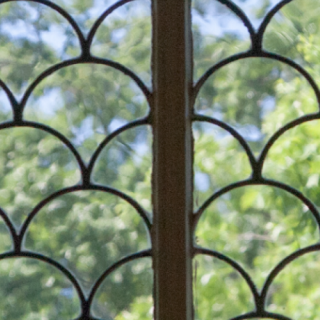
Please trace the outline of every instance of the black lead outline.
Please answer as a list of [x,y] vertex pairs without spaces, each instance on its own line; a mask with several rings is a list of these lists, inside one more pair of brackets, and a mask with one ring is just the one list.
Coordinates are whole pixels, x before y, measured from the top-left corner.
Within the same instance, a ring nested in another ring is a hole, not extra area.
[[202,215],[207,208],[219,197],[235,189],[248,186],[260,185],[265,186],[273,187],[281,189],[289,193],[297,198],[308,207],[314,218],[317,223],[318,228],[320,231],[320,215],[318,210],[314,204],[306,197],[299,191],[284,183],[261,177],[258,181],[253,178],[236,182],[229,185],[217,191],[211,195],[193,215],[193,231],[195,232],[196,227]]
[[70,193],[81,191],[99,191],[111,194],[120,198],[125,201],[135,209],[135,210],[140,216],[144,222],[147,228],[149,237],[151,238],[151,227],[152,225],[147,213],[134,199],[122,192],[116,189],[105,186],[94,184],[86,186],[79,185],[68,187],[60,190],[52,194],[38,203],[30,213],[24,222],[18,235],[19,241],[15,249],[16,252],[20,252],[26,233],[30,224],[35,217],[42,208],[49,203],[55,199],[63,195]]
[[[17,231],[9,218],[4,211],[0,208],[0,216],[5,223],[12,237],[14,248],[14,252],[8,252],[0,255],[0,259],[19,257],[33,258],[49,264],[57,268],[69,279],[76,289],[81,302],[82,310],[80,317],[77,319],[97,319],[90,315],[90,310],[92,301],[96,292],[103,281],[109,274],[121,265],[139,258],[151,256],[151,250],[146,250],[123,258],[107,269],[94,285],[90,295],[89,302],[85,300],[84,294],[78,282],[71,272],[54,260],[38,253],[30,252],[22,250],[23,241],[29,225],[37,213],[48,203],[57,197],[67,193],[85,190],[100,191],[115,195],[124,200],[135,209],[141,217],[147,227],[150,236],[151,228],[152,224],[147,212],[132,198],[119,190],[90,183],[90,176],[95,163],[99,155],[105,146],[114,138],[122,132],[140,125],[149,124],[150,120],[148,116],[142,119],[133,121],[123,126],[105,138],[93,154],[87,168],[80,155],[71,142],[63,135],[54,129],[41,123],[23,120],[23,112],[29,98],[38,84],[53,73],[65,67],[78,64],[90,63],[103,65],[111,67],[131,78],[138,86],[146,98],[150,107],[152,107],[152,95],[150,91],[141,79],[132,71],[120,63],[107,59],[91,56],[90,49],[95,34],[104,19],[116,9],[125,4],[134,0],[123,0],[119,1],[107,9],[98,19],[91,29],[86,40],[78,25],[72,17],[63,9],[59,6],[47,0],[27,0],[27,1],[39,3],[49,7],[57,12],[61,15],[69,22],[76,34],[80,43],[81,51],[81,55],[76,58],[59,62],[48,68],[41,73],[26,90],[20,102],[18,102],[12,92],[0,78],[0,86],[6,94],[10,102],[12,108],[14,121],[11,121],[0,124],[0,130],[9,128],[20,127],[29,127],[39,129],[48,133],[58,139],[70,150],[77,161],[82,175],[82,184],[59,190],[42,201],[33,209],[24,222],[19,233]],[[0,4],[11,2],[26,1],[24,0],[2,0]]]
[[[320,111],[315,114],[309,114],[294,120],[285,125],[273,134],[266,144],[259,157],[258,162],[255,158],[249,146],[240,134],[228,125],[210,117],[205,117],[199,114],[194,114],[193,121],[205,121],[219,126],[228,131],[241,144],[248,156],[253,171],[251,179],[235,182],[219,190],[206,200],[203,204],[193,216],[193,233],[194,233],[198,222],[205,209],[216,199],[220,196],[234,189],[251,185],[266,185],[272,187],[276,187],[290,193],[296,197],[306,205],[312,213],[320,230],[320,216],[318,211],[314,204],[300,192],[286,184],[268,179],[262,178],[262,171],[265,159],[270,149],[280,136],[290,129],[296,126],[309,121],[320,119]],[[277,54],[263,50],[262,46],[264,34],[268,25],[276,13],[287,4],[294,0],[283,0],[271,9],[261,24],[257,33],[251,29],[252,25],[247,25],[247,15],[243,16],[232,7],[227,5],[243,22],[247,28],[250,34],[252,47],[249,51],[233,55],[219,62],[207,70],[198,81],[195,85],[193,89],[192,101],[194,105],[200,90],[209,77],[221,68],[233,62],[248,58],[267,58],[279,61],[290,66],[300,73],[308,82],[311,86],[317,98],[319,108],[320,110],[320,91],[318,86],[312,76],[302,67],[292,60]],[[281,320],[292,320],[285,316],[265,311],[265,301],[268,290],[277,275],[284,268],[292,261],[309,252],[320,251],[320,245],[316,244],[302,249],[295,252],[283,259],[270,273],[263,287],[261,294],[258,294],[251,278],[241,267],[239,268],[237,264],[229,263],[234,269],[240,273],[249,286],[253,294],[255,300],[256,310],[252,312],[232,318],[231,320],[237,320],[252,319],[257,317]],[[203,249],[208,251],[209,255],[214,256],[225,261],[233,260],[220,253],[217,253],[209,249]],[[216,0],[222,3],[226,2],[225,1]]]
[[[265,311],[265,307],[267,295],[270,288],[274,280],[281,272],[285,267],[295,260],[309,253],[318,252],[320,251],[320,244],[317,243],[298,250],[294,252],[280,261],[273,269],[268,275],[260,293],[259,292],[250,276],[245,269],[240,266],[237,262],[226,255],[214,250],[200,247],[196,246],[194,249],[194,255],[205,255],[213,257],[225,262],[241,275],[247,284],[253,296],[256,308],[255,312],[245,314],[240,316],[232,319],[248,319],[256,317],[263,317],[270,318],[271,313]],[[275,318],[278,319],[285,319],[283,318]],[[277,314],[273,314],[274,317]]]
[[254,173],[256,171],[257,163],[253,153],[245,139],[233,128],[231,126],[224,122],[211,117],[206,116],[197,114],[193,116],[193,121],[210,123],[211,124],[216,125],[230,133],[234,138],[238,141],[245,151],[249,160],[252,170]]
[[300,74],[305,78],[312,88],[315,94],[320,110],[320,90],[318,86],[312,76],[302,67],[291,59],[282,56],[274,53],[270,52],[264,50],[258,53],[254,52],[253,50],[249,50],[249,51],[236,54],[229,57],[221,61],[214,65],[205,72],[200,78],[195,85],[193,89],[193,93],[192,98],[193,104],[195,104],[196,99],[202,87],[209,78],[216,72],[223,67],[228,65],[234,62],[249,58],[265,58],[278,61],[283,63],[293,68]]
[[71,283],[75,289],[77,293],[78,297],[80,301],[81,311],[81,315],[76,319],[91,320],[96,320],[98,319],[91,316],[91,309],[93,300],[95,295],[101,286],[106,277],[123,265],[130,262],[138,260],[138,259],[151,257],[151,250],[147,249],[127,256],[121,259],[113,264],[105,270],[95,283],[90,292],[88,298],[86,298],[80,285],[78,281],[71,271],[70,271],[55,260],[42,254],[29,251],[25,250],[20,252],[7,252],[0,255],[0,262],[3,260],[13,258],[28,258],[35,259],[42,262],[50,265],[61,272]]
[[89,63],[99,64],[111,67],[130,77],[138,86],[145,96],[151,108],[152,104],[151,97],[152,96],[151,92],[141,79],[131,70],[120,63],[115,61],[98,57],[91,55],[90,51],[93,39],[97,30],[104,20],[106,18],[115,10],[123,5],[136,0],[120,0],[106,10],[98,19],[89,32],[87,40],[84,36],[78,25],[71,15],[58,5],[57,5],[50,1],[44,0],[1,0],[0,5],[11,2],[35,2],[46,6],[54,10],[69,22],[78,37],[81,49],[81,55],[76,58],[62,61],[53,65],[42,72],[27,89],[20,102],[18,102],[12,92],[4,82],[0,78],[0,86],[5,92],[11,104],[14,116],[14,121],[17,123],[22,121],[24,109],[29,98],[33,91],[40,82],[53,73],[60,69],[71,65]]
[[254,298],[255,304],[258,305],[260,297],[259,293],[256,287],[256,286],[250,276],[245,270],[245,269],[240,266],[236,261],[221,253],[217,251],[206,248],[201,248],[203,247],[196,246],[194,249],[194,255],[206,255],[211,257],[216,258],[226,263],[239,273],[243,279],[244,279],[250,290]]
[[284,316],[280,314],[267,312],[268,311],[260,311],[262,312],[254,311],[256,312],[251,312],[246,314],[235,317],[229,320],[241,320],[254,319],[258,317],[264,319],[284,320],[292,320],[291,318]]
[[21,102],[17,105],[19,105],[19,118],[22,118],[22,114],[27,104],[28,100],[37,86],[45,79],[55,72],[66,67],[75,65],[88,64],[105,65],[103,66],[111,67],[125,75],[129,77],[135,82],[146,98],[147,102],[151,105],[151,94],[149,90],[142,80],[132,71],[126,67],[119,63],[111,60],[106,59],[93,56],[89,55],[85,60],[81,57],[63,61],[59,63],[52,66],[41,73],[27,89],[23,96]]
[[[152,94],[145,84],[134,72],[117,62],[92,56],[90,50],[93,39],[99,27],[106,17],[119,7],[134,0],[120,0],[103,12],[91,29],[86,39],[74,19],[61,7],[47,0],[27,0],[45,5],[56,11],[68,21],[77,35],[81,48],[81,56],[77,58],[60,62],[42,72],[27,89],[20,103],[16,99],[12,92],[1,79],[0,86],[5,92],[11,104],[14,116],[14,122],[1,124],[0,129],[24,126],[36,127],[53,135],[65,144],[73,154],[77,160],[83,175],[83,181],[82,185],[60,190],[41,202],[29,215],[22,227],[20,234],[18,235],[12,223],[4,211],[0,209],[0,214],[7,226],[15,244],[15,252],[11,252],[0,255],[0,259],[19,257],[25,257],[34,258],[53,265],[66,275],[75,286],[82,304],[82,314],[79,319],[97,319],[90,316],[90,311],[81,289],[77,281],[69,271],[61,266],[54,260],[33,252],[21,251],[21,245],[29,224],[38,211],[53,198],[66,193],[81,190],[98,190],[110,193],[118,196],[125,200],[135,208],[141,216],[150,231],[152,225],[146,213],[135,200],[118,190],[90,183],[90,176],[95,162],[104,146],[113,138],[125,130],[141,125],[150,123],[148,117],[143,119],[134,121],[124,126],[105,138],[93,155],[87,168],[79,154],[70,142],[62,135],[51,128],[41,124],[23,120],[23,111],[32,92],[41,81],[54,72],[64,67],[77,64],[90,63],[101,64],[112,67],[130,77],[143,92],[152,110]],[[291,66],[305,78],[313,88],[320,107],[320,90],[311,75],[302,67],[289,59],[271,52],[264,51],[262,47],[263,37],[266,29],[273,17],[281,8],[293,0],[283,0],[269,12],[256,33],[247,16],[239,7],[229,0],[216,0],[226,6],[241,19],[250,34],[252,47],[249,51],[232,56],[211,67],[199,80],[194,87],[192,97],[194,102],[204,82],[216,71],[231,62],[246,58],[257,57],[274,59]],[[216,124],[228,131],[239,141],[246,151],[253,169],[258,167],[262,171],[263,164],[269,150],[274,143],[284,132],[297,125],[310,120],[319,119],[319,114],[302,117],[293,121],[276,132],[269,140],[258,160],[258,164],[245,140],[239,134],[226,124],[211,118],[198,115],[194,115],[194,121],[205,121]],[[319,213],[313,204],[298,191],[282,183],[262,178],[260,172],[251,179],[234,183],[217,192],[206,201],[195,215],[193,223],[194,229],[202,213],[209,204],[216,198],[226,192],[238,187],[249,185],[267,185],[277,187],[291,193],[305,203],[313,214],[320,227]],[[264,300],[271,283],[280,271],[290,262],[306,253],[320,250],[320,245],[314,245],[300,250],[287,257],[276,267],[271,272],[263,288],[261,296]],[[257,292],[252,281],[236,262],[231,262],[230,258],[203,248],[196,248],[196,252],[215,256],[229,263],[244,277],[256,299]],[[251,319],[256,317],[283,320],[290,320],[290,318],[277,314],[266,312],[261,304],[261,300],[256,300],[257,311],[245,314],[231,320]],[[109,268],[94,286],[90,296],[90,303],[92,302],[94,294],[105,277],[116,268],[126,262],[151,255],[151,251],[147,250],[124,258]],[[26,1],[26,0],[1,0],[0,4],[11,2]],[[85,178],[86,174],[89,178]]]
[[75,277],[71,272],[56,261],[48,257],[38,253],[26,251],[22,251],[24,252],[8,252],[1,254],[0,255],[0,261],[5,259],[14,258],[30,258],[38,260],[48,264],[54,267],[60,271],[65,277],[67,277],[72,284],[74,288],[75,288],[77,293],[83,310],[86,304],[86,300],[83,292],[79,283]]

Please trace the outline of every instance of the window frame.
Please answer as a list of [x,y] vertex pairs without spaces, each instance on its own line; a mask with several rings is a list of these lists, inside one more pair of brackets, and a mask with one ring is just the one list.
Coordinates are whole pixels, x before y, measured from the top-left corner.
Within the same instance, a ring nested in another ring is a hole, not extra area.
[[[13,127],[27,126],[41,129],[54,135],[64,142],[76,157],[80,168],[82,179],[81,185],[72,187],[69,191],[64,190],[56,195],[79,190],[100,190],[120,197],[132,205],[139,213],[151,234],[152,245],[151,250],[145,250],[126,257],[115,263],[115,267],[138,258],[152,257],[154,276],[154,320],[194,320],[193,289],[193,257],[198,254],[202,254],[218,258],[227,262],[247,280],[255,300],[256,311],[238,316],[233,319],[247,319],[255,317],[285,319],[285,317],[267,312],[264,305],[268,289],[275,276],[292,260],[308,252],[320,250],[319,244],[298,251],[282,260],[269,276],[261,292],[256,289],[249,275],[233,261],[222,254],[198,247],[194,242],[194,229],[202,213],[213,200],[217,193],[207,200],[197,212],[193,213],[193,178],[194,144],[192,132],[192,121],[211,122],[225,129],[241,143],[247,153],[252,169],[252,175],[249,179],[235,183],[231,188],[252,185],[266,185],[283,189],[294,195],[307,205],[317,219],[320,226],[320,217],[316,208],[303,194],[289,186],[262,177],[262,168],[268,150],[277,139],[277,133],[271,138],[257,160],[241,135],[226,124],[193,112],[195,99],[201,87],[215,71],[231,62],[247,58],[265,58],[277,60],[292,67],[305,77],[313,88],[320,102],[320,92],[313,78],[298,64],[287,58],[264,50],[262,43],[264,33],[273,16],[286,4],[293,0],[282,0],[265,17],[258,30],[255,30],[245,14],[230,1],[226,0],[216,0],[226,5],[239,16],[249,32],[251,40],[251,49],[227,58],[208,69],[197,82],[193,84],[193,52],[191,6],[191,0],[151,0],[152,14],[152,90],[148,88],[136,74],[122,64],[110,60],[98,58],[91,54],[90,49],[95,33],[106,16],[122,5],[134,0],[121,0],[116,2],[103,13],[95,23],[86,38],[71,16],[57,5],[48,0],[24,0],[47,5],[66,18],[76,33],[80,43],[81,53],[79,57],[63,62],[44,72],[28,89],[20,103],[2,81],[0,85],[7,93],[13,110],[14,120],[2,126]],[[80,63],[94,63],[112,67],[133,79],[144,94],[150,107],[150,115],[130,123],[106,138],[92,157],[87,167],[74,147],[57,132],[49,131],[45,126],[23,120],[23,110],[32,91],[45,77],[63,67]],[[153,204],[153,222],[132,198],[117,190],[96,185],[90,181],[94,163],[102,149],[114,135],[138,125],[151,125],[153,134],[152,200]],[[108,269],[95,285],[89,298],[87,300],[72,274],[53,260],[22,249],[25,234],[31,220],[46,202],[47,198],[27,219],[18,232],[0,208],[0,214],[7,225],[13,239],[14,247],[12,252],[3,254],[0,259],[23,257],[38,259],[48,263],[59,269],[73,282],[81,300],[82,310],[81,319],[93,319],[90,310],[93,297],[99,286],[113,266]],[[285,132],[292,126],[320,117],[318,113],[293,122],[277,132]],[[4,2],[17,2],[20,0],[5,0]]]
[[192,123],[193,59],[192,55],[191,0],[179,0],[175,1],[153,0],[152,5],[153,29],[152,58],[153,89],[152,124],[154,137],[153,148],[153,202],[154,220],[152,232],[152,246],[154,269],[154,289],[155,309],[154,316],[156,320],[193,320],[192,271],[193,245],[192,241],[193,193],[193,152]]

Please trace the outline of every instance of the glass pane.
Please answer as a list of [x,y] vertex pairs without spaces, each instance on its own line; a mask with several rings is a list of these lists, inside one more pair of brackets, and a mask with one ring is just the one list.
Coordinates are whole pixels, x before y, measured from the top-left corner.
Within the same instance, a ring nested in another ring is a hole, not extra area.
[[[4,253],[10,250],[13,246],[11,236],[9,232],[9,230],[7,226],[1,218],[0,223],[0,254]],[[3,196],[2,192],[0,190],[0,199],[2,195]],[[6,196],[5,193],[4,196]],[[1,211],[1,207],[0,209]]]
[[62,263],[66,268],[70,269],[77,278],[86,292],[90,290],[100,275],[112,264],[128,255],[149,247],[149,237],[145,226],[141,218],[134,208],[122,199],[107,193],[99,192],[80,191],[63,195],[51,202],[39,212],[29,226],[25,243],[25,247],[30,250],[44,254]]
[[320,292],[318,276],[318,271],[320,266],[319,259],[319,252],[314,253],[309,253],[293,261],[282,270],[275,279],[270,287],[267,302],[267,310],[273,312],[281,313],[285,312],[287,316],[293,319],[307,319],[314,320],[318,319],[320,310]]
[[251,0],[231,0],[242,9],[248,17],[255,28],[257,30],[266,15],[270,10],[272,7],[281,2],[281,0],[265,0],[261,1]]
[[[6,252],[0,258],[0,318],[11,320],[87,319],[88,315],[81,314],[80,303],[84,312],[85,301],[103,273],[120,259],[150,247],[150,235],[145,222],[151,218],[143,209],[151,210],[151,130],[145,120],[118,135],[96,154],[100,144],[116,131],[134,121],[147,116],[149,112],[147,100],[139,85],[124,73],[102,63],[108,59],[126,65],[122,70],[132,69],[142,80],[151,86],[151,2],[143,0],[125,3],[102,22],[92,39],[91,52],[101,64],[88,63],[87,57],[80,57],[81,45],[72,24],[74,19],[83,33],[82,44],[90,37],[90,29],[101,15],[115,1],[87,0],[59,0],[45,4],[59,5],[70,14],[70,21],[48,6],[30,1],[17,1],[0,4],[0,48],[0,60],[1,78],[17,98],[19,106],[13,103],[15,110],[24,107],[23,119],[15,119],[14,127],[6,123],[0,128],[0,206],[8,215],[19,235],[24,236],[18,255],[33,257],[7,259],[13,246],[8,227],[0,219],[0,252]],[[92,302],[91,314],[106,320],[138,319],[147,320],[153,319],[152,268],[150,259],[130,261],[126,264],[121,266],[102,282]],[[8,97],[0,88],[0,123],[14,119]],[[60,271],[65,270],[64,275],[49,264],[50,260]],[[85,297],[80,296],[80,302],[77,292],[83,290]],[[55,64],[55,72],[48,71]]]
[[[285,58],[255,50],[252,57],[234,61],[218,69],[202,84],[195,101],[196,119],[194,126],[195,150],[194,181],[195,187],[194,198],[196,207],[212,195],[214,201],[206,207],[197,227],[195,241],[199,246],[216,250],[235,260],[247,271],[258,287],[262,288],[268,276],[280,261],[300,249],[319,242],[319,217],[316,211],[320,208],[319,195],[319,103],[319,49],[319,2],[315,0],[282,1],[284,6],[271,20],[266,29],[263,40],[263,48]],[[278,0],[255,1],[251,0],[213,1],[194,1],[195,74],[197,78],[212,65],[234,53],[242,51],[249,38],[243,24],[225,7],[236,4],[243,10],[256,30],[273,6],[282,2]],[[268,310],[279,314],[293,319],[316,319],[319,314],[317,306],[319,293],[318,286],[314,272],[318,266],[315,254],[297,259],[285,268],[276,278],[269,291]],[[214,318],[229,319],[247,311],[236,311],[238,301],[228,306],[235,314],[223,316],[215,309],[217,305],[215,301],[226,289],[218,288],[215,296],[204,295],[195,300],[199,319]],[[243,148],[230,134],[219,128],[209,130],[209,125],[198,124],[200,119],[217,123],[222,121],[237,131],[245,140],[257,161],[251,159],[255,169],[263,165],[262,177],[257,174],[249,177],[251,170]],[[212,266],[211,274],[209,270],[201,276],[199,282],[213,288],[221,282],[229,283],[230,275],[216,272]],[[233,296],[238,280],[234,277],[235,283],[221,300],[221,313]],[[230,184],[248,178],[254,185],[233,188]],[[297,125],[272,140],[283,127],[295,121]],[[274,187],[278,180],[287,185],[289,190]],[[214,197],[214,192],[224,186],[227,191]],[[217,32],[213,38],[208,38],[209,33]],[[207,316],[204,312],[217,312]],[[196,304],[208,306],[201,309]],[[299,306],[305,302],[305,308]],[[312,79],[302,68],[311,75]]]
[[318,0],[310,0],[306,1],[300,0],[295,0],[288,3],[274,16],[267,28],[264,39],[264,47],[268,50],[292,59],[304,67],[314,75],[318,80],[319,78],[312,65],[318,64],[316,57],[319,55],[319,49],[317,45],[319,37],[320,18],[319,17],[320,8]]
[[197,122],[193,124],[194,144],[195,142],[194,185],[195,189],[194,196],[194,207],[198,208],[216,191],[232,183],[249,178],[252,171],[248,157],[245,151],[238,141],[230,133],[218,126],[204,122]]
[[40,261],[34,259],[18,258],[0,261],[0,314],[2,319],[11,320],[23,320],[42,319],[55,320],[57,319],[66,320],[74,319],[80,315],[80,302],[76,290],[68,278],[52,266]]
[[0,181],[0,207],[7,211],[13,222],[19,227],[34,207],[41,201],[60,189],[77,184],[80,180],[79,166],[74,156],[68,148],[56,137],[41,130],[32,128],[20,128],[16,127],[0,131],[0,169],[3,175]]
[[152,157],[152,135],[151,128],[146,126],[140,126],[127,130],[116,137],[104,148],[99,156],[93,169],[93,179],[96,183],[117,188],[136,199],[145,209],[151,211],[151,179]]
[[316,112],[318,108],[317,100],[313,89],[304,77],[294,69],[282,63],[273,60],[261,58],[251,58],[234,62],[220,69],[209,78],[200,90],[195,106],[198,113],[224,121],[233,127],[245,138],[255,154],[259,154],[269,138],[280,128],[289,122],[304,115]]
[[264,167],[264,173],[265,177],[277,180],[287,184],[300,191],[312,201],[319,209],[320,205],[319,198],[319,165],[320,139],[319,121],[315,120],[309,122],[303,123],[287,131],[281,136],[278,139],[270,149],[267,156]]
[[137,0],[128,3],[117,9],[107,17],[97,31],[96,35],[93,40],[92,47],[92,53],[96,56],[103,58],[111,59],[124,65],[134,71],[146,84],[151,85],[151,35],[152,31],[151,24],[151,0]]
[[197,80],[206,70],[219,61],[237,53],[248,50],[250,47],[248,31],[239,17],[238,17],[229,9],[224,5],[217,1],[199,0],[194,0],[193,3],[192,15],[193,29],[194,53],[195,70],[194,75]]
[[0,89],[0,123],[8,121],[13,119],[12,111],[12,107],[10,103],[8,98],[3,89]]
[[319,239],[319,232],[318,227],[312,214],[300,200],[283,190],[265,186],[250,186],[236,189],[223,195],[214,201],[203,214],[196,231],[197,243],[201,246],[216,250],[228,256],[241,264],[253,278],[257,285],[261,287],[270,271],[284,258],[298,249],[317,243]]
[[254,310],[253,297],[251,292],[246,282],[230,265],[215,258],[201,255],[196,257],[194,260],[194,302],[196,315],[195,320],[210,319],[215,319],[220,320],[229,319],[238,315]]
[[55,2],[71,15],[73,19],[77,22],[80,28],[85,35],[89,30],[102,13],[105,10],[115,2],[117,1],[112,0],[84,0],[86,1],[80,0],[56,0]]
[[0,54],[1,78],[18,97],[21,97],[26,88],[43,71],[54,64],[63,60],[80,55],[79,42],[74,31],[68,21],[52,9],[45,5],[27,1],[17,1],[1,4],[0,23],[1,32],[0,39]]
[[41,82],[32,95],[26,109],[26,119],[43,123],[53,128],[66,136],[77,148],[86,161],[88,161],[100,142],[118,127],[146,115],[148,110],[147,102],[143,94],[134,81],[120,72],[110,67],[92,64],[88,65],[82,64],[63,68]]
[[105,279],[98,291],[93,305],[94,315],[103,319],[128,320],[153,320],[153,301],[152,294],[153,290],[152,286],[153,280],[151,261],[150,259],[140,259],[126,264],[117,269]]

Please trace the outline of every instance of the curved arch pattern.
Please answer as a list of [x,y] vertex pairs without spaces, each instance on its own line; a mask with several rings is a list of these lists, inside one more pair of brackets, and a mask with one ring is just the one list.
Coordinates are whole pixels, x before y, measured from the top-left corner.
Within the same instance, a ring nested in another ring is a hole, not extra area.
[[[320,231],[320,215],[316,206],[301,192],[284,183],[264,178],[262,174],[264,163],[271,148],[280,137],[289,130],[303,124],[320,118],[320,112],[313,113],[302,116],[288,123],[274,133],[267,142],[257,158],[243,136],[227,124],[219,119],[212,118],[195,113],[193,117],[193,121],[199,121],[208,122],[217,125],[226,130],[241,144],[247,155],[252,169],[252,175],[249,179],[232,183],[211,195],[194,214],[193,225],[194,233],[200,218],[204,212],[212,202],[232,190],[246,186],[263,185],[281,189],[291,194],[303,202],[313,215]],[[315,95],[320,109],[320,90],[315,80],[306,69],[289,58],[267,51],[263,47],[263,40],[266,29],[276,14],[285,6],[294,0],[283,0],[278,3],[267,13],[258,30],[254,30],[252,24],[245,13],[228,1],[217,1],[224,4],[235,14],[239,17],[247,28],[251,38],[251,49],[246,52],[238,53],[228,57],[212,66],[199,78],[194,87],[192,99],[194,105],[200,91],[209,78],[219,70],[232,63],[243,59],[254,58],[266,58],[280,62],[296,70],[308,83]],[[296,251],[284,258],[273,269],[266,278],[261,291],[257,289],[252,279],[248,273],[232,259],[221,252],[217,252],[209,249],[196,247],[194,250],[195,254],[203,254],[218,258],[226,262],[239,273],[246,282],[252,293],[255,303],[255,310],[249,313],[240,315],[229,320],[263,319],[292,320],[284,314],[278,314],[266,311],[266,300],[269,289],[277,275],[293,261],[308,253],[320,251],[320,244],[315,244]]]
[[78,319],[94,319],[90,314],[91,309],[93,300],[95,295],[105,278],[118,268],[125,264],[142,258],[151,257],[151,250],[143,250],[145,251],[138,252],[128,256],[115,263],[106,270],[99,278],[94,285],[88,297],[86,297],[78,281],[72,273],[60,263],[42,254],[27,251],[23,251],[19,253],[15,252],[8,252],[0,255],[0,260],[20,258],[25,258],[34,259],[40,261],[44,263],[52,266],[59,271],[70,281],[77,293],[81,307],[81,315]]
[[[96,184],[92,182],[92,172],[99,155],[112,139],[121,133],[141,125],[150,125],[150,116],[132,122],[123,126],[104,138],[91,157],[89,163],[85,162],[75,146],[68,138],[58,131],[42,123],[24,120],[24,111],[30,97],[41,82],[58,71],[69,66],[84,64],[93,64],[107,66],[112,68],[133,80],[143,94],[150,108],[152,108],[152,95],[150,90],[144,82],[135,73],[125,66],[115,61],[96,57],[90,54],[92,42],[98,29],[103,22],[113,11],[134,0],[120,0],[105,10],[96,21],[86,36],[76,21],[67,11],[53,1],[43,0],[22,0],[22,1],[38,3],[56,12],[66,20],[77,37],[81,51],[80,57],[62,61],[48,68],[40,74],[26,90],[19,102],[16,97],[4,81],[0,79],[0,86],[4,91],[11,105],[13,113],[13,121],[1,123],[0,130],[18,127],[26,127],[39,129],[53,136],[63,143],[64,147],[70,151],[77,162],[83,180],[77,185],[59,190],[39,202],[29,214],[18,231],[6,212],[0,208],[0,216],[7,228],[12,239],[12,251],[0,254],[0,260],[7,259],[22,258],[20,257],[35,259],[52,266],[60,271],[64,276],[70,280],[77,293],[81,306],[81,313],[77,319],[97,319],[91,315],[91,307],[96,292],[106,277],[120,266],[140,258],[151,256],[151,250],[142,251],[125,257],[115,263],[104,272],[92,286],[92,290],[87,296],[75,276],[63,264],[44,255],[28,251],[23,248],[24,238],[32,221],[42,208],[53,200],[70,193],[80,191],[98,191],[114,195],[128,203],[138,214],[144,223],[150,238],[151,226],[151,217],[134,198],[119,190]],[[10,2],[17,2],[21,0],[1,0],[0,5]]]
[[[93,183],[91,177],[98,156],[111,140],[121,133],[132,128],[142,125],[151,125],[150,116],[132,122],[121,127],[104,139],[93,154],[87,165],[71,141],[57,131],[45,125],[40,123],[23,120],[23,113],[28,100],[40,82],[59,70],[68,66],[88,63],[109,66],[129,77],[135,82],[144,95],[152,112],[152,92],[140,78],[131,70],[118,62],[93,56],[90,51],[93,40],[97,31],[103,22],[113,12],[122,6],[135,0],[120,0],[105,10],[96,21],[87,35],[84,35],[77,23],[68,12],[58,5],[49,0],[24,0],[44,5],[58,13],[68,22],[77,36],[81,50],[81,55],[75,59],[66,60],[52,66],[39,75],[27,89],[19,102],[5,82],[0,79],[0,86],[5,92],[10,102],[14,115],[14,121],[0,124],[0,130],[15,127],[31,127],[45,131],[61,141],[71,152],[77,161],[82,177],[81,183],[72,187],[62,189],[39,202],[30,213],[19,231],[15,227],[6,213],[0,207],[0,216],[4,221],[11,235],[13,242],[13,251],[0,254],[0,260],[20,257],[35,259],[51,265],[64,274],[70,280],[77,292],[82,308],[82,312],[78,319],[94,319],[90,312],[92,302],[97,291],[106,277],[119,267],[131,261],[152,256],[151,250],[141,251],[126,257],[116,262],[103,273],[93,286],[87,298],[80,285],[71,272],[60,263],[46,256],[24,250],[22,245],[27,231],[33,219],[42,208],[51,201],[65,194],[77,191],[94,190],[112,194],[126,201],[137,211],[150,233],[152,224],[150,216],[135,199],[118,190]],[[254,154],[245,140],[238,132],[222,121],[198,114],[194,115],[193,120],[208,122],[219,126],[227,131],[240,143],[247,154],[252,170],[252,178],[234,183],[213,194],[207,200],[194,215],[193,224],[194,231],[200,218],[204,211],[215,199],[236,188],[252,185],[266,185],[282,189],[292,194],[304,203],[312,213],[320,229],[320,215],[315,205],[299,191],[283,183],[266,179],[262,175],[263,164],[271,147],[282,134],[294,127],[306,122],[320,118],[320,112],[315,114],[304,116],[289,123],[275,133],[269,140],[261,153],[259,159],[255,158]],[[320,107],[320,90],[312,76],[305,69],[295,62],[283,56],[266,51],[263,47],[263,37],[270,22],[278,11],[293,0],[284,0],[271,9],[261,24],[260,28],[256,31],[246,14],[230,0],[217,0],[240,18],[250,34],[251,42],[251,49],[246,52],[237,54],[227,58],[208,69],[193,87],[192,96],[192,101],[195,102],[200,90],[210,76],[228,64],[243,59],[259,57],[276,60],[293,68],[305,78],[316,95]],[[222,253],[203,248],[195,247],[194,254],[202,254],[212,256],[224,261],[237,271],[244,278],[250,289],[254,298],[256,310],[250,313],[238,316],[230,320],[252,319],[257,318],[284,320],[291,320],[284,315],[267,312],[265,308],[266,296],[271,284],[280,271],[292,261],[309,252],[320,251],[320,245],[317,244],[297,251],[286,257],[273,269],[267,278],[261,292],[259,292],[249,274],[239,264]],[[2,4],[20,0],[1,0],[0,9]]]

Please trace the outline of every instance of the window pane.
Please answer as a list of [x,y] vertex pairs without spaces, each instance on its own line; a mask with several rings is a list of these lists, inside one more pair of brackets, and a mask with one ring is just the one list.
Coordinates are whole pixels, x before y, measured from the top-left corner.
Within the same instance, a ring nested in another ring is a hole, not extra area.
[[[319,55],[316,47],[319,22],[319,3],[315,1],[253,1],[247,0],[213,1],[222,9],[213,11],[213,6],[207,1],[195,1],[194,25],[200,15],[206,19],[207,28],[204,23],[194,27],[196,76],[204,76],[196,83],[194,136],[195,140],[194,186],[195,212],[195,244],[197,253],[211,256],[221,260],[221,265],[229,263],[235,273],[242,274],[242,278],[221,270],[221,266],[215,263],[199,263],[200,276],[195,275],[195,304],[198,319],[215,318],[227,319],[242,315],[241,319],[264,318],[281,319],[285,317],[317,319],[318,284],[313,279],[316,268],[320,226],[318,144],[320,131],[318,126],[320,100],[318,63]],[[208,33],[212,30],[226,30],[210,41],[198,40],[200,31]],[[251,299],[253,294],[255,306],[248,306],[249,310],[239,310],[244,299]],[[244,49],[245,24],[251,36],[251,45]],[[229,51],[219,41],[227,42],[227,36],[233,36]],[[247,293],[242,284],[244,278],[252,292]],[[234,15],[242,18],[243,25],[234,22]],[[309,307],[299,307],[299,303],[305,299]],[[233,53],[241,53],[236,56],[230,57]],[[216,129],[209,130],[209,124]],[[203,68],[198,75],[200,64]],[[212,12],[211,17],[205,17]]]
[[2,174],[0,181],[0,275],[1,319],[14,320],[94,318],[93,313],[104,319],[153,319],[152,276],[150,245],[151,213],[151,189],[152,136],[149,121],[151,42],[151,1],[120,1],[115,7],[113,1],[70,0],[39,3],[31,1],[15,1],[0,4],[1,89],[0,96],[0,167]]

